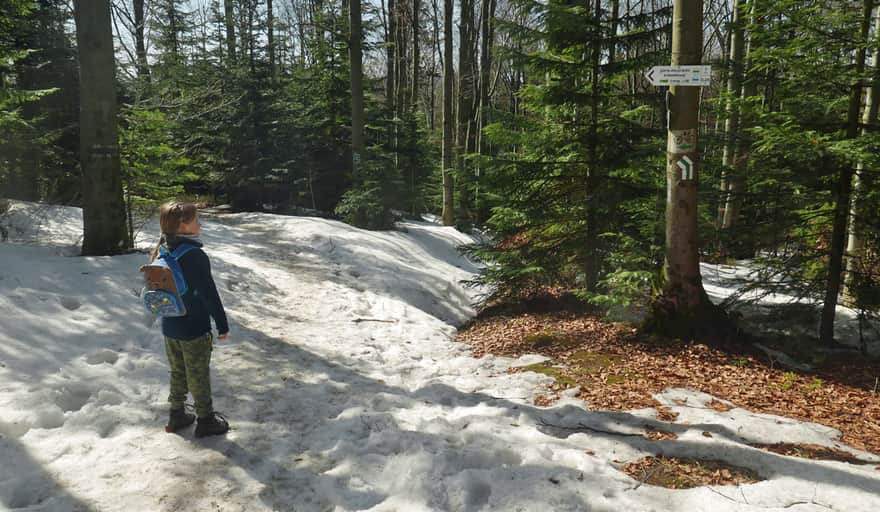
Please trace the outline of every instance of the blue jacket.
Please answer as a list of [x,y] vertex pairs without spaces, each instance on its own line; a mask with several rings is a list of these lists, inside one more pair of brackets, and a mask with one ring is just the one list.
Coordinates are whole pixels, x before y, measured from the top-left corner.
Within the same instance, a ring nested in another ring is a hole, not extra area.
[[191,244],[195,247],[181,257],[179,261],[188,289],[182,298],[187,308],[187,315],[180,317],[162,317],[162,331],[164,336],[180,340],[192,340],[211,332],[211,318],[213,318],[219,334],[226,334],[229,330],[226,315],[212,276],[209,258],[201,248],[202,244],[197,241],[180,237],[170,236],[167,241],[167,249],[172,251],[182,244]]

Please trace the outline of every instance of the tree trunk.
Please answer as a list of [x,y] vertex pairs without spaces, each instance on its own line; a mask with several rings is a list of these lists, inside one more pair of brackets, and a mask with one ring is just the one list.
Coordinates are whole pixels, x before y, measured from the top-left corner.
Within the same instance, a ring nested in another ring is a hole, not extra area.
[[[863,182],[864,167],[863,163],[859,162],[854,176],[850,212],[849,231],[846,250],[846,269],[843,293],[846,300],[852,302],[857,301],[854,288],[856,275],[864,272],[865,243],[860,232],[861,225],[869,214],[866,210],[861,197],[865,192]],[[880,100],[880,52],[873,50],[871,60],[871,82],[866,91],[862,116],[862,136],[868,133],[868,126],[876,122]],[[874,22],[874,29],[875,47],[880,38],[880,8],[875,11]]]
[[233,0],[224,0],[226,33],[227,57],[230,65],[234,65],[236,60],[236,47]]
[[[420,38],[420,16],[421,4],[420,0],[413,0],[412,4],[411,31],[411,43],[412,47],[409,97],[406,109],[411,114],[407,117],[408,129],[412,134],[416,131],[419,99]],[[418,210],[419,194],[416,185],[416,177],[419,167],[414,159],[410,157],[409,162],[411,205],[411,213],[414,217]]]
[[134,22],[134,30],[136,54],[136,68],[138,79],[145,83],[150,82],[150,77],[146,51],[145,46],[145,29],[144,0],[133,0]]
[[[494,37],[494,20],[496,5],[496,0],[482,0],[480,18],[481,22],[480,74],[478,92],[478,108],[475,128],[476,134],[476,143],[474,149],[482,155],[487,154],[488,150],[483,138],[482,130],[489,122],[491,79],[492,57]],[[481,223],[483,218],[480,197],[480,177],[481,171],[479,163],[475,170],[475,205],[474,220],[477,224]]]
[[305,29],[307,21],[308,11],[305,7],[296,10],[297,21],[296,23],[298,36],[299,54],[299,64],[301,67],[305,67],[307,62],[306,53],[306,29]]
[[408,68],[405,63],[406,48],[408,41],[405,35],[406,29],[404,14],[406,4],[396,2],[395,19],[395,25],[396,33],[393,38],[394,44],[395,75],[394,86],[394,117],[393,128],[394,136],[393,140],[395,173],[399,172],[402,165],[401,152],[401,131],[405,129],[402,122],[406,117],[406,97],[407,89],[406,84]]
[[729,64],[731,68],[729,73],[727,85],[727,93],[729,97],[726,108],[727,118],[725,124],[725,141],[722,158],[722,177],[720,187],[720,197],[716,225],[723,229],[730,227],[730,223],[725,223],[725,215],[726,207],[729,201],[729,190],[728,181],[732,176],[736,148],[739,134],[740,110],[736,102],[740,97],[742,85],[744,46],[744,31],[740,13],[740,0],[733,0],[732,23]]
[[276,54],[274,32],[274,28],[275,22],[273,10],[273,0],[266,0],[267,14],[267,41],[269,61],[271,74],[274,80],[277,74],[276,65]]
[[[856,288],[858,274],[864,274],[867,270],[864,266],[865,251],[866,247],[863,239],[859,232],[859,224],[867,213],[861,203],[861,198],[865,191],[861,175],[864,171],[863,165],[860,161],[853,177],[850,211],[850,222],[846,248],[846,269],[844,283],[842,291],[845,300],[853,306],[858,306],[858,297]],[[874,104],[865,106],[866,108],[873,107],[876,116],[877,94],[872,91],[869,95],[870,100]]]
[[167,5],[168,32],[171,38],[171,43],[170,52],[175,65],[181,64],[180,53],[180,42],[178,38],[180,32],[179,25],[178,12],[173,2]]
[[[698,128],[700,87],[671,86],[668,93],[667,175],[666,230],[666,252],[664,268],[665,283],[662,293],[654,302],[648,328],[675,335],[691,335],[715,320],[706,312],[714,310],[703,288],[699,264],[697,218],[699,159],[697,132]],[[697,65],[701,63],[702,40],[702,0],[674,0],[671,65]]]
[[468,219],[472,219],[472,194],[470,188],[472,184],[472,173],[469,164],[464,160],[464,155],[472,152],[474,148],[472,142],[474,138],[473,126],[474,86],[474,35],[475,31],[474,8],[473,0],[460,0],[461,7],[459,31],[459,61],[457,146],[458,156],[457,173],[460,197],[459,204],[461,209],[460,214]]
[[[597,41],[592,46],[591,52],[590,103],[591,116],[587,142],[588,156],[587,176],[585,187],[586,212],[585,217],[586,231],[582,267],[585,277],[585,288],[591,292],[595,291],[598,277],[598,270],[596,244],[598,231],[597,226],[596,203],[598,196],[595,190],[598,184],[598,133],[600,98],[599,80],[602,45],[598,43],[600,31],[595,30]],[[593,18],[597,28],[600,26],[602,13],[601,0],[595,0]]]
[[[840,170],[836,186],[835,209],[833,219],[833,229],[829,257],[829,270],[819,331],[820,343],[830,345],[834,344],[834,325],[837,302],[841,285],[844,252],[847,235],[847,227],[851,198],[852,184],[854,173],[853,168],[844,163]],[[859,116],[861,104],[862,87],[861,76],[864,72],[867,47],[863,45],[856,51],[855,58],[854,82],[851,88],[848,108],[846,138],[850,139],[857,138],[859,131]],[[868,41],[874,0],[865,0],[859,36],[859,41]]]
[[453,148],[453,136],[454,120],[452,111],[453,105],[452,91],[453,87],[453,57],[452,52],[453,42],[452,38],[453,16],[453,0],[444,0],[444,24],[443,28],[444,36],[443,67],[443,110],[442,172],[443,192],[443,200],[442,221],[444,225],[453,225],[455,221],[454,200],[454,183],[452,174]]
[[619,21],[619,0],[611,0],[611,27],[610,34],[608,64],[613,65],[616,61],[617,38],[616,40]]
[[[394,38],[395,60],[396,77],[395,82],[395,108],[398,118],[402,118],[407,109],[406,100],[407,90],[408,66],[405,64],[408,42],[406,35],[407,28],[403,14],[405,5],[397,3],[397,17],[396,26],[397,34]],[[394,145],[397,146],[397,140]]]
[[[388,12],[386,13],[387,25],[385,52],[386,52],[386,79],[385,84],[386,106],[390,120],[394,118],[395,84],[396,71],[395,66],[396,62],[395,55],[395,39],[397,35],[396,22],[397,24],[395,0],[388,0]],[[391,132],[388,137],[392,137]]]
[[419,92],[420,47],[419,43],[420,31],[420,13],[421,7],[420,0],[413,0],[412,7],[412,53],[411,76],[411,100],[410,98],[411,108],[413,113],[417,112]]
[[[743,126],[751,126],[752,120],[740,109],[738,136],[736,140],[732,171],[727,186],[726,203],[724,209],[724,216],[722,220],[722,229],[731,229],[737,222],[744,199],[744,194],[746,189],[747,173],[750,151],[750,142],[743,135]],[[746,98],[757,95],[757,80],[745,71],[749,65],[752,48],[752,35],[750,32],[745,46],[741,79],[743,83],[741,97]],[[750,0],[745,0],[749,2],[749,12],[750,22],[754,21],[755,2]],[[740,257],[752,254],[752,248],[744,254],[740,255]],[[735,248],[740,252],[743,248]]]
[[255,76],[255,68],[256,60],[255,56],[256,44],[256,38],[254,33],[256,12],[256,5],[252,5],[249,6],[246,19],[247,25],[247,35],[248,59],[251,76]]
[[129,243],[125,221],[126,217],[121,178],[116,115],[117,111],[114,46],[111,25],[109,2],[75,0],[74,11],[80,70],[80,157],[83,177],[83,214],[84,236],[82,250],[82,255],[103,255],[118,254],[127,248]]
[[434,133],[436,122],[436,83],[437,59],[441,60],[441,69],[443,65],[443,52],[440,45],[440,36],[438,0],[432,0],[432,4],[433,16],[432,15],[433,30],[432,65],[430,83],[430,96],[429,100],[430,106],[428,110],[428,122],[431,133]]
[[481,11],[481,39],[479,93],[479,107],[477,132],[480,143],[476,149],[482,154],[486,151],[480,135],[482,128],[488,124],[488,112],[490,99],[492,58],[494,35],[494,20],[496,4],[496,0],[482,0]]
[[352,103],[352,129],[351,134],[352,156],[352,173],[355,180],[360,179],[361,161],[364,149],[364,109],[363,86],[362,57],[362,27],[361,0],[351,0],[349,8],[350,16],[350,36],[349,47]]

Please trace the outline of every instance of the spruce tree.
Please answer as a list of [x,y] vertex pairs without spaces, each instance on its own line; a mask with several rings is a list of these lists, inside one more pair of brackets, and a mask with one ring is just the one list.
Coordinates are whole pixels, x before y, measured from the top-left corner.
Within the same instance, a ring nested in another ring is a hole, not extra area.
[[[644,88],[627,90],[625,78],[669,57],[663,48],[651,50],[651,41],[669,25],[669,9],[661,9],[646,15],[625,12],[612,20],[594,2],[588,10],[580,3],[558,0],[544,4],[517,1],[514,20],[538,20],[528,23],[499,20],[499,28],[512,42],[502,49],[501,57],[531,77],[516,94],[514,113],[492,110],[494,121],[484,129],[484,137],[498,153],[480,159],[481,189],[492,212],[488,222],[496,241],[474,250],[494,263],[487,267],[479,281],[496,284],[494,296],[519,296],[550,287],[575,291],[595,302],[627,302],[641,297],[644,302],[658,282],[658,268],[662,260],[662,228],[656,212],[662,207],[662,160],[655,152],[662,133],[651,125],[652,112],[663,104],[655,98],[652,105],[639,106],[638,101],[655,93]],[[611,46],[629,47],[633,52],[606,63]],[[622,30],[611,34],[615,22]]]

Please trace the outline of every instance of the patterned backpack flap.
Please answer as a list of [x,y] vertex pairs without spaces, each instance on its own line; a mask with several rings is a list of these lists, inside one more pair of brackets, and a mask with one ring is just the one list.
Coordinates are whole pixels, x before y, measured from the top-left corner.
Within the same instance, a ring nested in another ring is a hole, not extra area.
[[189,244],[183,244],[170,253],[164,247],[160,247],[159,258],[148,264],[143,266],[139,269],[144,275],[144,287],[141,295],[145,307],[151,314],[161,317],[177,317],[186,315],[186,307],[182,298],[187,290],[187,286],[178,259],[195,247]]

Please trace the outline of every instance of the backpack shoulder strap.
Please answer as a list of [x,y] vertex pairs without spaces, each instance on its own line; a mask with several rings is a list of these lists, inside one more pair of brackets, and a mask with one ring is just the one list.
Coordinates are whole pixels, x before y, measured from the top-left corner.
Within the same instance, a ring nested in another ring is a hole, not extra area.
[[174,258],[179,259],[187,253],[192,250],[198,248],[194,245],[189,243],[183,243],[176,248],[170,253]]
[[169,252],[164,246],[160,246],[160,253],[159,257],[163,259],[165,265],[171,271],[178,292],[181,296],[187,292],[188,288],[182,269],[178,260],[191,250],[197,248],[195,245],[184,243]]

